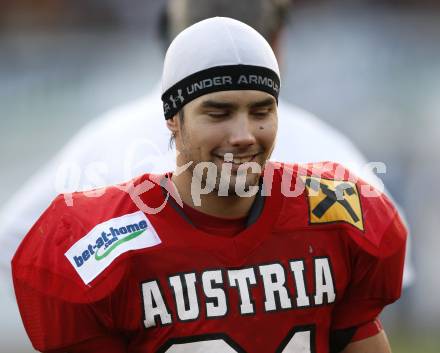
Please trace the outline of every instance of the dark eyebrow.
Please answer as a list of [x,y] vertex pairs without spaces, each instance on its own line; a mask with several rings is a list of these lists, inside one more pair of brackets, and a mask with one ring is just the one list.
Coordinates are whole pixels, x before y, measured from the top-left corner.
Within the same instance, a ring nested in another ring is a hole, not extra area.
[[250,108],[258,108],[271,106],[275,104],[276,104],[275,98],[271,97],[269,97],[265,99],[260,101],[250,103],[248,106]]
[[233,103],[224,102],[209,100],[205,100],[207,101],[202,102],[201,107],[204,108],[226,109],[236,109],[237,107],[237,105]]
[[[201,103],[201,107],[204,108],[226,109],[231,109],[229,110],[238,109],[238,104],[234,103],[217,101],[211,100],[206,100]],[[248,108],[258,108],[271,106],[275,104],[276,104],[275,98],[271,97],[269,97],[260,101],[252,102],[248,104]]]

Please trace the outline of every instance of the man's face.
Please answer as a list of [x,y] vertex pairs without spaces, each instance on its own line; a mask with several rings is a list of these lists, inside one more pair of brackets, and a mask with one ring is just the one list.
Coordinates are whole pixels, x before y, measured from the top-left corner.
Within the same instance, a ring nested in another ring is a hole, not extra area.
[[[258,184],[260,172],[253,172],[249,169],[244,167],[244,163],[258,164],[261,171],[273,150],[277,129],[277,109],[275,97],[262,91],[246,90],[239,90],[235,91],[222,91],[204,95],[188,103],[184,108],[184,118],[183,125],[178,118],[178,131],[176,135],[176,147],[179,152],[178,165],[193,161],[189,171],[192,177],[198,178],[202,186],[209,185],[218,191],[221,182],[228,195],[234,194],[237,181],[240,177],[245,188]],[[216,172],[215,177],[208,177],[206,171],[203,177],[196,166],[201,162],[214,163]],[[225,157],[228,153],[233,155],[233,160],[225,163]]]

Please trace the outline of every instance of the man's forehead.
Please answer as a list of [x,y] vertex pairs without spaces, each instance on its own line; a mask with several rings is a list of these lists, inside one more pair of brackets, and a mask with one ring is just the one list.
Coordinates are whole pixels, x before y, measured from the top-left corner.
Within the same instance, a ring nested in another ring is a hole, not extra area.
[[213,105],[211,103],[219,103],[232,104],[236,106],[248,106],[257,104],[258,105],[269,105],[276,104],[276,99],[270,94],[262,91],[256,90],[230,90],[228,91],[220,91],[207,94],[199,97],[189,104],[193,103],[196,106],[200,106],[200,107]]

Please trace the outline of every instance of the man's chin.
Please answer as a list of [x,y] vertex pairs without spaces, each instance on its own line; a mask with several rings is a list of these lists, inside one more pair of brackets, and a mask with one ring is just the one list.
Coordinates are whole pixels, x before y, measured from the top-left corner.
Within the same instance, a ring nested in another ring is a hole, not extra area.
[[228,192],[228,196],[233,196],[246,197],[251,196],[256,193],[250,191],[259,185],[260,174],[249,174],[245,176],[236,175],[232,175],[229,183]]

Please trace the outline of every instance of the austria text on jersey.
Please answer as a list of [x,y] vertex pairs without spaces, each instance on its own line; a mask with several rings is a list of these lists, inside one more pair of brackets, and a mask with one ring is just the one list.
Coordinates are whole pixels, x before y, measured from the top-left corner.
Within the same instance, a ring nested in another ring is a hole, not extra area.
[[[334,280],[331,268],[330,257],[315,257],[313,263],[315,290],[312,294],[308,293],[305,276],[310,270],[305,268],[305,260],[293,260],[289,262],[288,268],[279,263],[273,263],[237,269],[217,269],[209,270],[198,273],[194,272],[179,274],[168,277],[167,286],[162,286],[157,279],[142,283],[141,287],[144,317],[144,324],[146,328],[171,324],[176,320],[181,322],[197,320],[204,311],[206,318],[217,318],[226,316],[231,312],[229,295],[230,291],[237,291],[240,299],[239,314],[244,316],[255,315],[257,311],[270,312],[284,310],[305,308],[335,303],[336,293]],[[264,308],[256,308],[255,300],[252,296],[251,288],[257,285],[262,287],[264,294]],[[164,291],[172,291],[177,317],[173,317],[166,301]],[[200,307],[201,300],[198,293],[204,293],[205,310]],[[288,282],[292,279],[296,293],[290,293]]]

